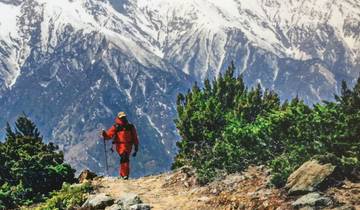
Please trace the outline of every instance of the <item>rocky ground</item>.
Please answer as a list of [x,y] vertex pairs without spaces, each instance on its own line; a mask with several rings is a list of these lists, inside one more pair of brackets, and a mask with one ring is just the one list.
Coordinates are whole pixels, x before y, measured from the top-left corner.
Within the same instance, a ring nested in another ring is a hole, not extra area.
[[314,161],[309,161],[306,165],[301,167],[289,178],[287,186],[282,189],[276,189],[269,186],[269,171],[263,166],[254,166],[242,173],[229,175],[220,180],[215,181],[205,186],[200,186],[196,184],[193,171],[188,168],[183,168],[173,172],[154,176],[143,177],[139,179],[125,180],[121,180],[114,177],[99,177],[92,180],[91,182],[95,189],[94,195],[91,195],[88,200],[83,206],[85,208],[94,208],[111,210],[122,209],[137,209],[141,210],[152,209],[242,209],[275,209],[279,210],[298,209],[308,210],[317,209],[332,209],[343,210],[360,209],[360,183],[355,183],[345,180],[335,186],[319,189],[321,184],[329,179],[334,169],[331,165],[322,165]]

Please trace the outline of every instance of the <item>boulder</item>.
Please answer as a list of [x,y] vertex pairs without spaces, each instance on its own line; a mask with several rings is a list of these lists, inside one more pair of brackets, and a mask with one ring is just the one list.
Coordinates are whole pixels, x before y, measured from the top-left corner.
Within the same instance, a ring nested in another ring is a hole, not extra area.
[[80,184],[81,183],[82,183],[88,180],[93,180],[96,176],[97,178],[97,175],[89,170],[87,169],[85,170],[83,170],[80,174],[78,178]]
[[151,208],[151,206],[147,204],[136,204],[131,206],[130,206],[129,210],[150,210]]
[[110,206],[115,203],[113,198],[109,196],[104,193],[102,193],[100,194],[90,195],[89,197],[82,206],[83,208],[98,209],[104,209],[108,206]]
[[323,196],[316,192],[314,192],[305,195],[301,197],[293,203],[292,202],[292,207],[293,205],[294,209],[310,209],[312,208],[317,209],[321,207],[326,207],[332,205],[333,203],[331,198],[324,196]]
[[105,210],[123,210],[123,209],[120,205],[115,203],[115,204],[112,205],[105,208]]
[[333,174],[334,170],[335,170],[335,166],[328,164],[321,164],[316,160],[312,160],[305,163],[290,175],[288,179],[285,187],[290,195],[295,195],[304,194],[315,191],[320,184],[326,179]]
[[142,203],[142,201],[138,195],[133,193],[125,193],[127,194],[123,194],[120,198],[115,201],[115,203],[119,205],[123,208],[125,209],[129,209],[130,207],[131,206]]

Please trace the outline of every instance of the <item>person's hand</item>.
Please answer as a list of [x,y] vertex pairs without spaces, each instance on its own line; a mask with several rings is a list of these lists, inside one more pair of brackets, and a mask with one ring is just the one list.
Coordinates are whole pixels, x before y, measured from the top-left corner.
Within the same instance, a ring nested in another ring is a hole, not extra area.
[[138,152],[135,152],[131,155],[134,157],[136,157],[137,153]]
[[135,153],[137,153],[139,149],[139,145],[135,145]]
[[106,131],[103,129],[102,129],[99,134],[101,138],[102,136],[102,139],[105,135],[106,137]]

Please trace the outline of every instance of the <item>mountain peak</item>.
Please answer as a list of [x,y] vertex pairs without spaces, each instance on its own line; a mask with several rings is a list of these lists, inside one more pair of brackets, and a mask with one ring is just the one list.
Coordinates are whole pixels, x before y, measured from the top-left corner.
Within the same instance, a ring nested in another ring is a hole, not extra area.
[[19,110],[33,115],[34,119],[44,126],[45,135],[60,145],[65,152],[66,159],[79,169],[89,167],[95,171],[102,167],[98,156],[99,145],[96,137],[98,127],[108,127],[119,110],[127,111],[142,132],[141,137],[151,146],[141,163],[134,167],[145,168],[140,175],[167,170],[176,149],[175,143],[178,138],[173,120],[176,116],[175,95],[188,89],[195,80],[201,82],[207,78],[213,78],[224,72],[232,60],[237,68],[235,74],[242,74],[247,85],[261,84],[265,88],[277,90],[283,100],[299,95],[308,104],[325,100],[333,100],[333,94],[340,91],[340,81],[345,80],[352,85],[360,71],[360,40],[359,35],[360,15],[359,2],[350,0],[336,1],[298,0],[294,1],[266,0],[249,1],[229,0],[220,1],[214,0],[120,0],[33,0],[19,1],[1,0],[0,7],[0,66],[0,116],[0,128],[5,125],[5,119],[15,119]]

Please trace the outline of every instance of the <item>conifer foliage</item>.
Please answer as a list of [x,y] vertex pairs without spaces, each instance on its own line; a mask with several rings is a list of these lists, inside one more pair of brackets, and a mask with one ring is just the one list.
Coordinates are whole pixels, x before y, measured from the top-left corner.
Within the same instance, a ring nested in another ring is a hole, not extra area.
[[342,86],[342,94],[335,97],[335,102],[324,102],[310,107],[297,97],[289,101],[280,102],[278,94],[273,91],[265,90],[259,85],[253,88],[246,87],[241,76],[234,77],[235,68],[233,63],[225,73],[212,82],[208,80],[204,81],[204,87],[200,88],[196,83],[186,94],[179,94],[177,102],[178,119],[175,120],[181,139],[177,144],[179,151],[172,166],[176,168],[185,165],[192,165],[197,171],[198,180],[202,183],[206,183],[223,174],[241,171],[251,164],[265,164],[272,169],[272,183],[278,187],[283,186],[289,174],[307,160],[314,158],[335,164],[346,174],[350,176],[360,167],[360,79],[354,89],[350,90],[344,82]]
[[35,124],[27,117],[24,115],[18,118],[15,124],[15,129],[12,129],[7,123],[6,132],[6,137],[4,143],[0,143],[0,209],[16,208],[19,205],[26,205],[40,201],[51,191],[61,189],[63,182],[71,183],[75,181],[74,176],[75,170],[68,165],[64,163],[64,156],[62,152],[58,151],[58,147],[51,143],[45,144]]

